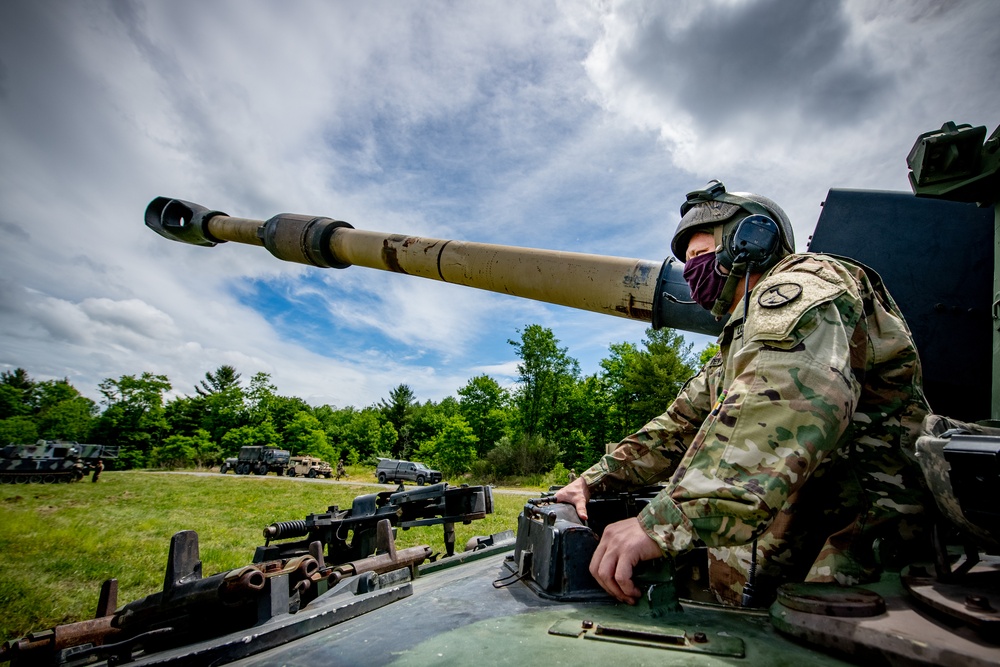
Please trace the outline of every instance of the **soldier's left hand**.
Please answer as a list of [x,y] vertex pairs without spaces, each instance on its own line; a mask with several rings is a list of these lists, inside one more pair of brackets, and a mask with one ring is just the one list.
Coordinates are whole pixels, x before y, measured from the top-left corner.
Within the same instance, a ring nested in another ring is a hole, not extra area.
[[607,592],[620,601],[635,605],[642,592],[632,583],[633,568],[641,561],[655,559],[663,555],[658,545],[646,533],[636,518],[631,518],[608,525],[605,531],[590,564],[590,573]]

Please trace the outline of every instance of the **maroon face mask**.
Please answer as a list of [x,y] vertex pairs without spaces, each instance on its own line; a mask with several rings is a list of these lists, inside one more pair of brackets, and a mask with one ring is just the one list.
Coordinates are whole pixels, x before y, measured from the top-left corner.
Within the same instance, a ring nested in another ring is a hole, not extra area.
[[721,293],[727,277],[722,275],[716,269],[716,255],[712,252],[707,252],[699,255],[686,262],[683,271],[683,277],[690,287],[692,299],[704,308],[710,310]]

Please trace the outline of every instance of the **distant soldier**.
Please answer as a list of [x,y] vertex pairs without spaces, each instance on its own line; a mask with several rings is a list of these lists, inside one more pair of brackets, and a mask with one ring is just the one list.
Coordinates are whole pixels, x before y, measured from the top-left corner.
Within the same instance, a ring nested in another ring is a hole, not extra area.
[[571,483],[577,479],[577,474],[573,468],[572,467],[569,471],[568,480]]
[[346,477],[346,473],[343,459],[338,461],[336,474],[335,479],[339,481],[341,477]]
[[92,482],[96,483],[98,481],[100,474],[104,469],[103,459],[99,458],[93,468]]

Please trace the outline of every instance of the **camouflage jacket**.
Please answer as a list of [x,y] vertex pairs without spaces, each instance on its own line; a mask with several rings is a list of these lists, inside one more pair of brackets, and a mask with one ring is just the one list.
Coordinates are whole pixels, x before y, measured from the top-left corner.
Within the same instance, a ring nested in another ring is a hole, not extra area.
[[667,555],[709,546],[709,582],[719,601],[738,605],[750,563],[750,546],[757,539],[758,585],[770,594],[781,581],[835,581],[846,585],[869,580],[878,572],[873,548],[918,534],[926,495],[912,451],[927,405],[922,393],[920,364],[909,329],[897,307],[874,271],[845,259],[815,254],[788,256],[762,278],[751,292],[747,318],[741,301],[719,337],[720,352],[688,382],[667,411],[627,438],[582,475],[593,488],[623,488],[666,482],[664,490],[639,515],[640,524]]

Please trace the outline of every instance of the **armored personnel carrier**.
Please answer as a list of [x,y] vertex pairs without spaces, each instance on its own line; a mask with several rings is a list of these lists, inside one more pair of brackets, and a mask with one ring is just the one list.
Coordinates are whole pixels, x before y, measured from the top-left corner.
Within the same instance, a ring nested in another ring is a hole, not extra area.
[[[660,560],[634,575],[645,595],[635,607],[614,603],[589,575],[588,563],[607,524],[637,514],[658,489],[594,496],[584,523],[572,507],[547,496],[527,500],[513,534],[472,539],[465,551],[432,559],[430,552],[401,554],[392,541],[393,528],[438,523],[473,520],[488,512],[490,488],[450,489],[444,484],[359,497],[349,511],[341,508],[267,526],[252,568],[202,578],[195,535],[175,535],[162,594],[115,609],[110,581],[101,592],[97,618],[7,642],[0,656],[16,664],[104,664],[381,665],[385,664],[944,665],[975,667],[1000,664],[1000,516],[994,500],[1000,477],[1000,230],[1000,132],[951,124],[919,137],[908,159],[915,194],[830,190],[809,249],[850,256],[875,268],[892,291],[912,328],[924,364],[926,392],[935,410],[916,449],[938,507],[932,559],[926,563],[900,558],[872,585],[785,584],[769,606],[722,607],[703,596],[703,571],[693,562]],[[455,283],[701,333],[718,331],[718,323],[690,301],[679,263],[573,254],[360,231],[330,218],[283,214],[264,221],[235,218],[180,200],[158,198],[147,207],[146,224],[167,238],[206,247],[229,241],[262,246],[281,259],[334,269],[357,265]]]
[[81,444],[74,442],[40,440],[32,445],[6,445],[0,452],[0,483],[8,484],[19,483],[52,483],[78,481],[102,459],[117,459],[118,447],[93,444]]

